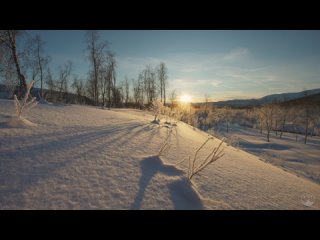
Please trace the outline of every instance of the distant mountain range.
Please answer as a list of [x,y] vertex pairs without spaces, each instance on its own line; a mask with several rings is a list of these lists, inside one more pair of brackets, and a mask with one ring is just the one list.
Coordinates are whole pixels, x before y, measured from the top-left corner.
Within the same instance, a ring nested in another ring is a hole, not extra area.
[[[237,99],[224,101],[212,102],[209,103],[218,107],[222,107],[229,106],[235,108],[242,108],[259,106],[270,103],[275,102],[294,102],[298,103],[303,99],[315,101],[320,103],[320,88],[308,90],[292,93],[285,93],[268,95],[261,98],[255,99]],[[9,98],[9,93],[5,85],[0,84],[0,98],[5,98],[3,99]],[[33,88],[32,92],[34,96],[38,96],[39,88]],[[192,104],[196,106],[203,103],[199,102]],[[75,94],[69,94],[70,96],[75,97]],[[48,91],[46,88],[44,91]]]
[[213,102],[211,103],[218,107],[222,107],[227,106],[239,108],[244,107],[252,107],[270,103],[275,102],[284,102],[293,100],[306,97],[313,95],[320,95],[320,88],[308,90],[303,91],[294,93],[285,93],[268,95],[258,99],[239,99],[223,101]]

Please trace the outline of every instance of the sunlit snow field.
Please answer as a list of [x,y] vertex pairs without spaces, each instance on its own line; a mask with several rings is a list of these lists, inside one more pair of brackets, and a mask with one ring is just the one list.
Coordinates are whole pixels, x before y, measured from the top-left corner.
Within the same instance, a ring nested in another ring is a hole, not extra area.
[[[263,161],[257,156],[225,144],[225,154],[222,158],[210,165],[190,182],[186,177],[189,156],[193,157],[195,150],[208,138],[208,134],[181,122],[171,129],[161,118],[160,125],[150,123],[154,118],[151,113],[130,109],[117,109],[105,110],[93,107],[74,105],[39,104],[24,116],[37,126],[11,127],[6,124],[14,113],[14,105],[12,100],[0,100],[0,209],[320,209],[320,185],[316,182],[275,166],[264,161],[275,162],[276,156],[280,156],[279,165],[299,170],[299,160],[302,173],[317,177],[318,169],[317,156],[319,152],[319,138],[312,138],[307,146],[289,139],[277,140],[271,138],[271,145],[266,145],[269,151],[257,150],[256,145],[266,144],[262,137],[242,129],[233,129],[234,133],[240,140],[239,147],[255,154],[266,153]],[[169,131],[173,131],[169,140],[170,148],[163,156],[156,156]],[[203,156],[219,143],[219,139],[213,139],[199,155]],[[311,200],[306,205],[306,196],[311,196]],[[287,156],[286,162],[282,156]]]

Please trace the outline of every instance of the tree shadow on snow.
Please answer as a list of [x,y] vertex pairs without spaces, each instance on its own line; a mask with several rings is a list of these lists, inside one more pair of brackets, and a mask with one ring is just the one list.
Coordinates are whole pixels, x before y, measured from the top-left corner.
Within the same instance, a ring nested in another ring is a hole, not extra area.
[[171,199],[174,205],[174,209],[179,210],[184,210],[188,209],[199,210],[204,209],[202,202],[199,196],[195,191],[191,185],[191,182],[185,177],[175,181],[168,185],[170,191],[171,197]]
[[151,156],[141,160],[140,165],[142,174],[139,181],[139,190],[136,196],[134,201],[129,209],[140,209],[144,196],[147,187],[152,178],[158,173],[162,174],[166,176],[176,176],[181,177],[169,184],[168,186],[173,203],[175,209],[203,209],[202,204],[197,194],[193,189],[190,182],[187,178],[183,177],[184,172],[178,169],[172,165],[167,165],[163,163],[159,156]]
[[[0,168],[0,209],[12,208],[13,209],[20,209],[26,207],[24,199],[24,192],[42,180],[51,178],[56,179],[61,178],[58,171],[65,168],[69,165],[77,161],[91,161],[85,157],[87,153],[99,153],[109,151],[106,147],[119,140],[117,138],[128,138],[128,134],[135,129],[140,130],[141,125],[137,124],[128,126],[126,123],[117,127],[100,127],[88,128],[75,134],[72,132],[67,135],[65,131],[52,133],[42,134],[41,133],[33,135],[32,138],[45,137],[46,141],[42,142],[38,141],[33,144],[27,144],[18,148],[5,150],[1,149],[2,144],[0,140],[0,156],[1,161]],[[29,136],[19,136],[20,141],[24,142],[31,138]],[[94,145],[85,145],[91,142],[96,142]],[[10,141],[14,142],[15,137],[11,137]],[[59,153],[57,157],[53,157],[54,153]],[[129,131],[122,133],[124,128]],[[116,133],[115,137],[109,137]]]

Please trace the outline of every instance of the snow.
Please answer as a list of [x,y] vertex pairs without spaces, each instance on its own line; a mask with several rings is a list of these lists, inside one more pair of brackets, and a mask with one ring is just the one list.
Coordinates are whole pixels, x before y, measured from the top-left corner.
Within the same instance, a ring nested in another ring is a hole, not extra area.
[[46,100],[42,98],[41,97],[39,101],[38,102],[38,103],[43,104],[48,104],[50,103]]
[[[160,116],[160,125],[152,124],[153,115],[144,111],[129,109],[117,109],[105,110],[94,107],[71,105],[39,104],[23,117],[38,126],[19,128],[9,127],[5,124],[14,114],[14,103],[10,100],[0,100],[0,209],[320,209],[320,188],[319,184],[262,161],[257,156],[226,145],[224,156],[206,168],[190,182],[186,177],[189,156],[193,156],[195,150],[208,138],[208,134],[181,122],[174,127],[164,124],[165,118]],[[199,157],[204,156],[214,147],[218,146],[220,140],[214,139],[199,153]],[[170,131],[172,132],[168,140],[170,148],[160,156],[156,156]]]
[[228,134],[223,126],[219,131],[212,133],[219,137],[228,137],[231,141],[231,145],[240,147],[239,148],[258,156],[264,161],[269,162],[295,174],[309,178],[314,181],[320,183],[320,136],[308,136],[307,144],[304,144],[304,136],[299,134],[298,135],[298,140],[296,143],[296,134],[284,132],[281,139],[279,136],[280,132],[278,132],[278,136],[276,136],[275,132],[271,132],[270,142],[266,142],[266,132],[260,133],[260,130],[256,129],[248,128],[236,125],[230,126],[230,131]]
[[27,127],[33,127],[37,125],[33,123],[26,119],[22,117],[20,117],[12,116],[10,120],[7,122],[7,126],[10,127],[16,128]]

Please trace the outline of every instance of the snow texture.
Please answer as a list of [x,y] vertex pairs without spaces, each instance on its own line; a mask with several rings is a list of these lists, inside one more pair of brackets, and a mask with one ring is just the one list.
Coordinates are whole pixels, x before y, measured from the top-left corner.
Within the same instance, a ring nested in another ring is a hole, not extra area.
[[272,131],[270,135],[270,142],[266,142],[266,130],[261,135],[260,130],[256,129],[248,128],[237,125],[231,125],[229,133],[226,132],[226,128],[221,127],[219,131],[212,132],[213,135],[220,137],[227,137],[230,145],[231,145],[251,153],[257,156],[262,160],[268,162],[300,176],[306,177],[320,184],[320,137],[318,136],[308,137],[307,144],[304,144],[304,136],[299,134],[298,133],[296,142],[296,134],[292,133],[284,132],[282,138],[279,137],[280,133],[278,131],[278,136]]
[[[14,113],[13,100],[0,100],[0,209],[320,209],[320,188],[319,184],[293,174],[263,161],[251,154],[225,145],[225,155],[218,161],[210,165],[190,182],[186,177],[189,156],[193,156],[195,150],[208,138],[207,134],[179,121],[173,129],[163,124],[152,124],[153,115],[144,111],[129,109],[113,109],[107,111],[93,107],[73,105],[40,104],[25,116],[38,126],[20,128],[10,127],[6,124]],[[165,155],[156,156],[167,135],[172,130],[168,143],[170,147]],[[206,156],[214,144],[218,145],[220,141],[216,138],[200,155]]]

